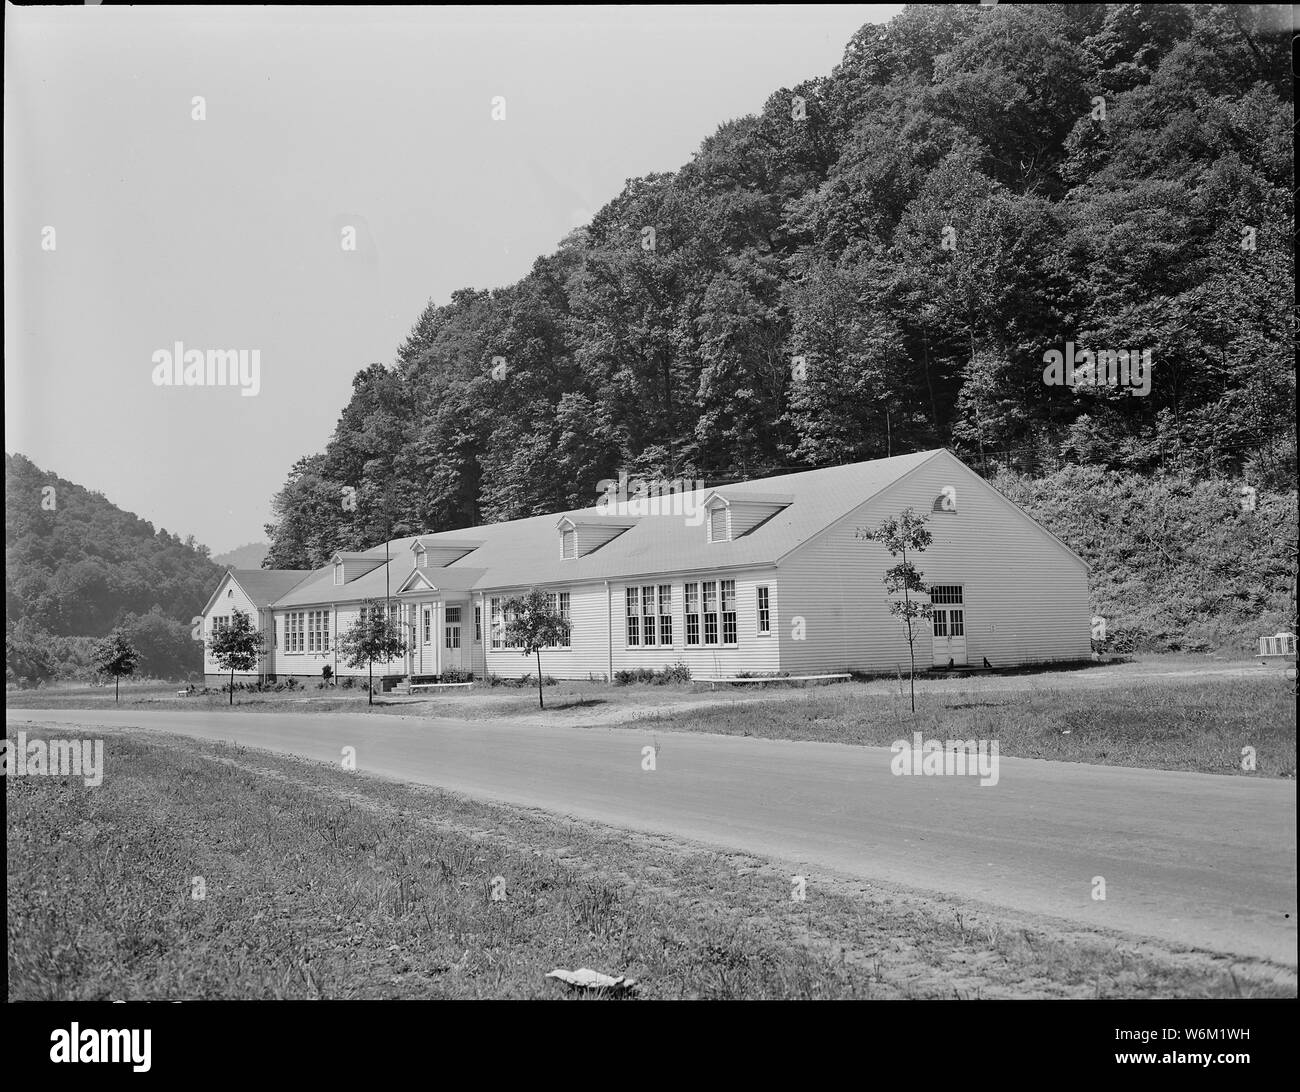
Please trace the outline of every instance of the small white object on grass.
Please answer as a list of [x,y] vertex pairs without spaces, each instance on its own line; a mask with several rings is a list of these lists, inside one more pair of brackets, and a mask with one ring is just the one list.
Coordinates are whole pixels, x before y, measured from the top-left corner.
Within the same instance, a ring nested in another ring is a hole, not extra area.
[[544,976],[563,982],[571,988],[591,990],[609,990],[613,992],[631,991],[635,988],[636,980],[621,976],[613,977],[584,967],[575,971],[559,968]]

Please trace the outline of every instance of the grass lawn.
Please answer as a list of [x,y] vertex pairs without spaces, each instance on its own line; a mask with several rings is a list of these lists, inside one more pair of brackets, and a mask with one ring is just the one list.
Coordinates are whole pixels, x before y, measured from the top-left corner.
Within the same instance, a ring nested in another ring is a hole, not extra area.
[[[791,872],[773,863],[359,775],[335,767],[178,737],[107,731],[105,780],[97,789],[56,777],[6,777],[8,994],[9,1000],[244,998],[541,998],[565,993],[544,974],[559,966],[635,976],[646,998],[1295,997],[1295,972],[1266,964],[1175,951],[1049,921],[808,873],[805,900],[794,901]],[[193,898],[200,877],[205,898]]]
[[[649,719],[656,728],[748,736],[887,746],[917,730],[927,739],[997,739],[1001,755],[1111,765],[1256,776],[1296,777],[1296,702],[1290,685],[1278,675],[1259,679],[1225,679],[1176,683],[1148,682],[1084,689],[1052,686],[1037,690],[957,692],[934,692],[918,695],[915,723],[907,701],[856,694],[848,687],[801,692],[796,699],[754,701],[641,717],[634,723],[642,728]],[[1244,771],[1242,750],[1254,748],[1255,771]]]

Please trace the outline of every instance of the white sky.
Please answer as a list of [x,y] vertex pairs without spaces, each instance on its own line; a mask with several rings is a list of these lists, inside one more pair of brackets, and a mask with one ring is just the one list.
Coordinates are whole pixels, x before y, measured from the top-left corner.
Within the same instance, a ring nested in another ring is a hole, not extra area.
[[[17,8],[5,5],[5,446],[177,534],[193,533],[216,552],[262,538],[271,498],[298,457],[323,449],[349,396],[352,376],[371,361],[390,361],[429,298],[442,303],[459,287],[489,288],[511,283],[635,176],[678,169],[721,122],[759,110],[772,91],[832,71],[851,35],[866,22],[886,22],[902,5],[637,8]],[[180,340],[190,349],[261,349],[261,392],[152,385],[152,353]],[[346,255],[339,246],[339,224],[360,225],[364,249]],[[490,120],[494,95],[506,96],[507,121]],[[191,121],[191,99],[206,97],[207,120]],[[45,226],[56,228],[57,250],[40,246]]]

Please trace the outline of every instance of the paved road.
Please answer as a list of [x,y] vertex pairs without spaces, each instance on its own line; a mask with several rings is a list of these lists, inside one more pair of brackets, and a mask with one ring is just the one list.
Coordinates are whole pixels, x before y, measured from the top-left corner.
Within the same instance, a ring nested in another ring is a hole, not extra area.
[[[473,723],[394,716],[8,709],[10,727],[28,723],[133,726],[338,761],[343,747],[354,746],[359,770],[642,830],[666,833],[870,879],[878,879],[1209,949],[1296,964],[1296,786],[1294,782],[1002,758],[998,784],[982,788],[974,777],[892,776],[888,749],[678,733],[661,733],[655,771],[643,771],[643,748],[656,740],[651,730],[521,725],[498,721]],[[1104,877],[1106,900],[1093,900],[1093,880]]]

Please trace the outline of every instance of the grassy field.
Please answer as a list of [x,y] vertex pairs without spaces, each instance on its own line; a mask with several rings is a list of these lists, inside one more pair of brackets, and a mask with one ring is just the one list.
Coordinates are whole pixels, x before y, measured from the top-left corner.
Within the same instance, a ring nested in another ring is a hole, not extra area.
[[[89,790],[77,778],[6,778],[8,999],[359,998],[545,998],[565,995],[544,973],[561,966],[632,975],[645,998],[1295,997],[1295,972],[1270,965],[1182,952],[974,906],[807,873],[806,900],[794,901],[790,871],[775,864],[349,773],[334,767],[176,737],[110,732],[104,783]],[[204,899],[194,899],[196,877],[205,884]]]
[[[886,746],[918,729],[928,739],[997,739],[1003,756],[1187,771],[1294,778],[1296,774],[1296,702],[1289,685],[1280,678],[1231,679],[1202,682],[1132,684],[1118,688],[1020,690],[925,694],[919,701],[914,727],[907,702],[864,699],[841,688],[825,692],[807,691],[797,699],[757,701],[641,717],[634,722],[639,728],[650,722],[657,728],[772,738]],[[1255,770],[1244,772],[1242,749],[1254,748]]]

